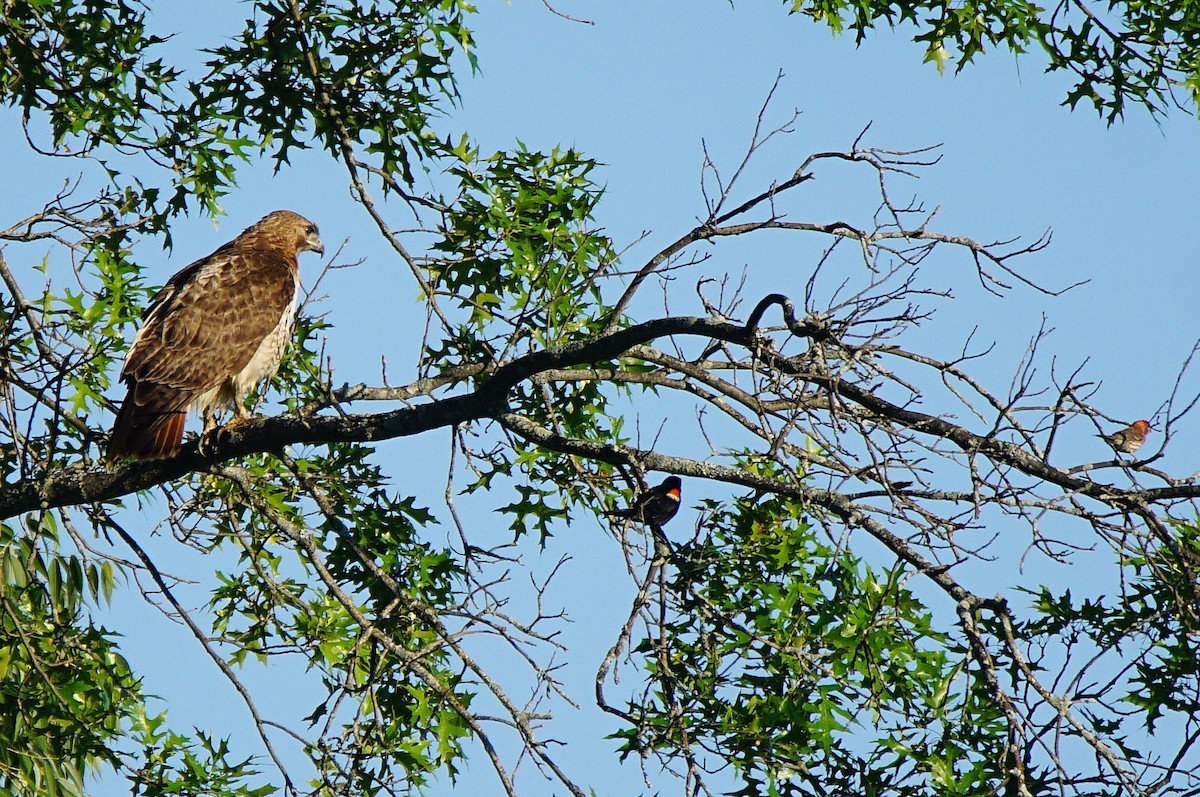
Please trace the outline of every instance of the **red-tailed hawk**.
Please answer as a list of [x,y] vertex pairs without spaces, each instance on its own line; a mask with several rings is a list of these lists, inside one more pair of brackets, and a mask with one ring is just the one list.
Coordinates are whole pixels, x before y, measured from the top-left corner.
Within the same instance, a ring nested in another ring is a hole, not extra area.
[[249,417],[242,400],[259,382],[274,375],[291,334],[299,290],[298,256],[301,251],[325,252],[316,225],[294,212],[282,210],[270,213],[233,240],[175,274],[152,299],[120,373],[129,390],[118,413],[106,455],[108,460],[165,458],[179,450],[188,408],[197,407],[208,432],[221,409],[229,408],[240,418]]

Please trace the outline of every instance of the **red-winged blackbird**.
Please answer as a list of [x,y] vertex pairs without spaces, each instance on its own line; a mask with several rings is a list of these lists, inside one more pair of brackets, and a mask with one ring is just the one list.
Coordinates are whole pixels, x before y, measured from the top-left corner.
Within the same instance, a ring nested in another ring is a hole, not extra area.
[[1145,420],[1137,420],[1129,426],[1110,435],[1098,435],[1117,451],[1131,454],[1137,451],[1144,443],[1151,427],[1149,422]]
[[657,526],[662,526],[675,516],[680,506],[681,498],[681,479],[676,476],[669,476],[659,485],[642,492],[630,507],[624,510],[608,511],[605,515],[629,519]]

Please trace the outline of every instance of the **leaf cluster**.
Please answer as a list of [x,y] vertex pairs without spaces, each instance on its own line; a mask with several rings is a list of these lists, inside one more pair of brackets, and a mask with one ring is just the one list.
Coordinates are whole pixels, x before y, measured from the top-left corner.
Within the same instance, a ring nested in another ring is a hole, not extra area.
[[47,514],[22,534],[7,525],[0,526],[0,794],[83,795],[85,775],[101,765],[116,761],[115,749],[125,736],[125,722],[139,710],[142,698],[138,682],[122,655],[116,635],[94,621],[88,608],[107,602],[115,586],[115,571],[109,562],[95,563],[57,549],[55,518]]
[[[1196,46],[1200,43],[1200,15],[1192,4],[1164,2],[1113,2],[1095,4],[1073,0],[1059,0],[1047,7],[1022,0],[990,0],[953,3],[936,0],[880,4],[848,2],[844,0],[784,0],[790,13],[804,15],[828,25],[834,32],[852,31],[858,44],[879,24],[912,32],[914,41],[925,47],[925,61],[934,63],[940,72],[951,62],[959,72],[980,55],[997,49],[1023,54],[1030,50],[1044,54],[1047,72],[1067,72],[1074,81],[1063,103],[1073,108],[1082,100],[1088,103],[1111,124],[1123,116],[1128,107],[1142,107],[1158,115],[1172,106],[1185,107],[1195,113],[1200,99],[1200,60]],[[1184,94],[1184,100],[1175,96],[1177,86]]]
[[388,176],[412,184],[414,164],[439,152],[438,139],[428,133],[442,103],[458,96],[449,62],[457,52],[471,53],[472,36],[464,21],[472,6],[455,2],[328,3],[316,1],[269,0],[254,3],[254,14],[233,43],[210,50],[209,73],[192,85],[201,117],[227,120],[233,135],[254,141],[281,166],[288,163],[291,151],[317,143],[336,157],[344,157],[354,144],[380,159],[379,169]]
[[625,753],[654,751],[666,758],[693,758],[697,767],[718,769],[731,763],[742,784],[735,794],[901,793],[906,794],[974,794],[1003,777],[996,767],[1007,739],[1002,715],[972,688],[965,645],[938,629],[933,613],[906,588],[903,568],[879,571],[848,553],[820,544],[804,504],[755,493],[726,506],[711,504],[701,536],[672,553],[673,576],[666,582],[673,617],[647,636],[637,650],[649,675],[649,690],[626,707],[632,726],[617,732]]
[[461,160],[446,171],[459,182],[456,196],[441,220],[438,239],[430,247],[443,256],[430,261],[429,280],[435,291],[452,299],[465,312],[456,341],[469,341],[472,347],[466,350],[438,349],[429,353],[433,365],[444,368],[485,357],[506,357],[584,337],[596,331],[603,314],[600,279],[616,260],[611,240],[593,227],[593,216],[604,193],[591,176],[599,164],[573,150],[531,151],[520,145],[514,150],[481,159],[473,148],[457,151]]

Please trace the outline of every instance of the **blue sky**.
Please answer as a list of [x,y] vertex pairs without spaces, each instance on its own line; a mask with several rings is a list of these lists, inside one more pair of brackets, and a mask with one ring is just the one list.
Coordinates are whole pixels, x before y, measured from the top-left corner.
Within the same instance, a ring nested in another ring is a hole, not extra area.
[[[732,167],[746,146],[759,108],[780,71],[784,74],[769,115],[782,123],[794,107],[802,112],[793,132],[766,149],[747,174],[746,192],[788,175],[811,152],[846,148],[869,123],[868,143],[892,150],[942,144],[941,162],[916,181],[899,181],[895,189],[939,208],[937,229],[987,240],[1037,236],[1052,227],[1053,245],[1019,264],[1025,274],[1051,288],[1089,279],[1089,284],[1055,299],[1021,287],[999,300],[977,287],[965,259],[935,261],[956,297],[907,344],[941,356],[954,353],[972,328],[998,349],[976,374],[1001,393],[1044,315],[1055,331],[1043,348],[1065,373],[1086,359],[1088,376],[1104,383],[1094,402],[1122,421],[1149,416],[1165,401],[1200,330],[1194,306],[1197,283],[1195,232],[1200,164],[1197,120],[1179,111],[1157,121],[1138,111],[1110,129],[1086,107],[1073,112],[1059,105],[1069,85],[1063,77],[1043,74],[1041,58],[990,52],[960,75],[939,75],[905,34],[879,30],[860,47],[770,3],[674,2],[555,2],[561,11],[594,22],[584,25],[553,16],[539,0],[483,1],[475,21],[481,74],[462,73],[462,104],[444,120],[441,132],[468,130],[486,152],[524,142],[530,149],[572,145],[606,164],[599,178],[608,188],[597,218],[620,246],[650,234],[631,249],[626,262],[638,263],[691,226],[703,211],[698,185],[704,139],[717,162]],[[293,208],[318,222],[329,251],[346,241],[339,261],[364,264],[326,277],[322,308],[335,326],[327,343],[339,381],[377,382],[383,356],[394,384],[412,375],[420,319],[416,288],[355,209],[340,171],[310,154],[279,175],[266,163],[246,171],[241,188],[227,198],[219,230],[200,220],[179,234],[171,257],[148,246],[140,256],[156,284],[277,206]],[[168,699],[175,721],[243,737],[244,710],[210,664],[196,664],[188,637],[132,599],[119,600],[110,624],[129,633],[131,659],[147,670],[147,689]],[[591,520],[563,529],[533,568],[542,572],[561,555],[571,555],[557,596],[627,594],[630,587],[612,540]],[[586,706],[576,714],[560,704],[554,736],[584,743],[561,753],[562,764],[601,794],[632,794],[644,788],[635,764],[618,767],[603,736],[613,728]],[[799,294],[811,243],[774,236],[760,244],[720,246],[708,268],[734,274],[747,270],[751,296],[773,291]],[[864,220],[874,211],[869,180],[849,169],[823,169],[792,204],[797,218]],[[565,675],[587,701],[595,665],[621,620],[620,600],[575,603],[566,636],[580,645]],[[448,436],[440,433],[380,447],[395,481],[436,502],[444,485]],[[190,7],[154,8],[155,24],[186,32],[171,45],[181,47],[231,33],[242,5],[229,3],[227,13],[196,17]],[[1179,475],[1198,470],[1196,420],[1187,417],[1175,432],[1162,467]],[[29,211],[43,164],[16,164],[29,189],[0,198],[6,219]],[[494,495],[469,502],[469,523],[497,541],[508,532],[487,513],[508,500]],[[160,538],[153,544],[181,573],[199,572],[213,565]],[[1060,455],[1099,459],[1105,452],[1081,424]],[[483,759],[470,765],[459,788],[469,793],[497,791]],[[286,688],[265,695],[260,707],[285,715],[308,713]],[[681,313],[699,313],[689,282],[673,287],[672,309]],[[695,429],[673,418],[664,447],[679,451]],[[519,775],[529,794],[556,794],[526,762]],[[290,682],[279,673],[250,669],[246,679],[264,686]],[[689,500],[706,495],[706,485],[689,485]],[[317,269],[315,256],[303,264],[310,281]],[[123,793],[101,782],[96,795]],[[9,114],[3,136],[16,134]]]

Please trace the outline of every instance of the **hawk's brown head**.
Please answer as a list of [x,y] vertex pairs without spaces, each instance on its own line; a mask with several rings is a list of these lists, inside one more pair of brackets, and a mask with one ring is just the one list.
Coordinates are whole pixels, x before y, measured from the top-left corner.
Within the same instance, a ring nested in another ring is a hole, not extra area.
[[312,251],[324,255],[324,247],[315,224],[299,214],[286,210],[277,210],[264,217],[245,231],[242,236],[262,236],[276,240],[286,248],[290,248],[297,254],[303,251]]

